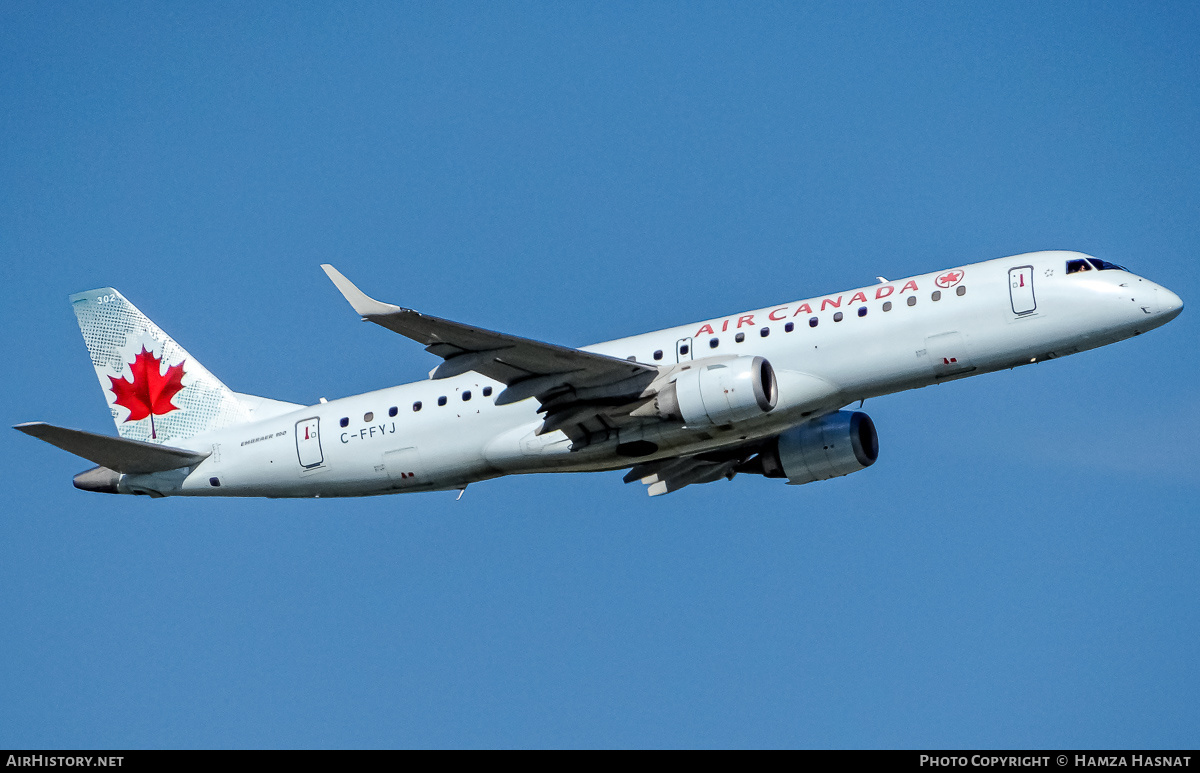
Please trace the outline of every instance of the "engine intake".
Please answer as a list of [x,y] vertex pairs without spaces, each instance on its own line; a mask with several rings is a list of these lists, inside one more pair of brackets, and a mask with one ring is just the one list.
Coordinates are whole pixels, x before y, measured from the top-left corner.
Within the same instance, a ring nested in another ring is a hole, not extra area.
[[688,426],[704,426],[723,425],[760,416],[772,410],[778,402],[778,388],[775,373],[769,362],[761,356],[698,360],[657,396],[654,409],[660,417],[681,420]]
[[877,460],[879,448],[878,437],[873,421],[867,414],[860,412],[840,411],[790,429],[779,435],[772,447],[761,453],[763,474],[768,477],[786,477],[789,484],[796,485],[843,476],[870,466]]

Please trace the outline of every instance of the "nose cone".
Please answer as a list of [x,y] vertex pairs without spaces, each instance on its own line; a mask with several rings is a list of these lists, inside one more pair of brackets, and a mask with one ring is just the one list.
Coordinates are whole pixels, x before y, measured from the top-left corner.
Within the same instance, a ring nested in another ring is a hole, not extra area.
[[1164,318],[1164,322],[1169,321],[1179,315],[1183,308],[1183,303],[1181,299],[1178,295],[1164,287],[1160,286],[1156,290],[1158,310],[1160,315]]

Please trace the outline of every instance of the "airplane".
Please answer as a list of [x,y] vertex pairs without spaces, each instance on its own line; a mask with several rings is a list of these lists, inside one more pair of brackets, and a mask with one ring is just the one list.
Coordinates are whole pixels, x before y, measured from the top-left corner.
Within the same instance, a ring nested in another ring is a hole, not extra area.
[[441,360],[428,379],[307,406],[233,392],[110,286],[69,296],[118,431],[119,438],[29,421],[14,428],[99,465],[73,477],[75,487],[86,491],[150,496],[332,497],[465,489],[467,485],[510,474],[627,470],[625,482],[641,481],[651,497],[745,473],[783,479],[793,486],[843,476],[874,465],[880,451],[877,431],[869,415],[846,407],[874,397],[1061,357],[1134,337],[1165,324],[1180,314],[1184,304],[1175,293],[1112,263],[1079,252],[1043,251],[990,260],[791,302],[574,349],[466,325],[372,299],[329,264],[321,267],[358,316],[417,342]]

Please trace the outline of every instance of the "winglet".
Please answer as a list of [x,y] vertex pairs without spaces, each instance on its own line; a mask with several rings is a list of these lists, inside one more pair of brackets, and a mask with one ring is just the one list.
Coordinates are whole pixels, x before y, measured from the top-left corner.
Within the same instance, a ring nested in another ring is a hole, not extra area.
[[381,302],[369,297],[335,268],[328,264],[320,264],[322,268],[336,287],[359,315],[365,318],[372,316],[384,315],[402,311],[401,307]]

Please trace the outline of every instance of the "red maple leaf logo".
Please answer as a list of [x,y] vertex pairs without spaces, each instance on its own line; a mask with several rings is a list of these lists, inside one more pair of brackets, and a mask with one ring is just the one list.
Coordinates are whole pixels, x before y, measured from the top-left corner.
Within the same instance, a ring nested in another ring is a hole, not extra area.
[[939,287],[948,288],[953,286],[961,280],[964,272],[958,271],[949,271],[937,278],[935,282]]
[[151,421],[151,438],[157,438],[153,416],[166,414],[179,408],[170,401],[183,387],[184,361],[169,367],[165,374],[160,373],[162,361],[143,346],[142,350],[130,365],[132,379],[109,377],[112,383],[111,389],[115,397],[115,403],[128,409],[130,413],[125,422],[138,421],[149,416]]

